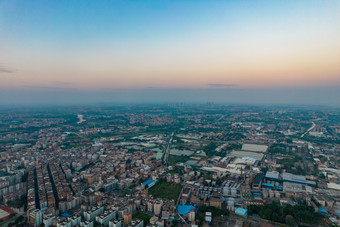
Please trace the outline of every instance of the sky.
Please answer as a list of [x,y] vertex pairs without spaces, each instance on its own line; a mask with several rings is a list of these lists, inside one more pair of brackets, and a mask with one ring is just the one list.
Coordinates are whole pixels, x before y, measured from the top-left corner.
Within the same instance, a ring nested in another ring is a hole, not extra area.
[[340,106],[340,0],[328,0],[226,1],[177,0],[109,1],[78,1],[54,0],[48,1],[0,0],[0,103],[17,103],[82,102],[203,102],[209,101],[238,103],[318,104]]

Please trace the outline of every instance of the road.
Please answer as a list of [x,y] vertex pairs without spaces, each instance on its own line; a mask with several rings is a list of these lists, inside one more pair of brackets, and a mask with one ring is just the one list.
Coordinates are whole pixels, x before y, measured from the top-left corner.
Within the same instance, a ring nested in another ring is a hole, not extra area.
[[316,125],[313,121],[312,123],[313,125],[303,134],[301,135],[301,139],[302,138],[308,133],[315,128]]
[[182,188],[178,198],[176,202],[176,210],[177,214],[182,222],[183,224],[184,222],[186,226],[189,227],[189,225],[185,220],[179,213],[177,208],[178,208],[179,203],[183,190],[183,186]]
[[222,121],[226,115],[222,115],[217,121],[218,122]]
[[174,136],[174,132],[173,132],[170,137],[166,148],[165,151],[165,153],[163,159],[164,164],[167,164],[169,152],[170,152],[170,147]]

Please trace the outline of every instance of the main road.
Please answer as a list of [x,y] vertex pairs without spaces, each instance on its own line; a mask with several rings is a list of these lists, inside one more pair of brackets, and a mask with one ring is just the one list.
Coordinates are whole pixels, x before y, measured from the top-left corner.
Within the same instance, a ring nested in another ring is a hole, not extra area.
[[170,147],[174,136],[174,132],[173,132],[170,137],[166,148],[165,151],[165,153],[163,159],[164,164],[167,164],[168,156],[170,151]]
[[316,125],[313,121],[312,123],[313,125],[303,134],[301,135],[301,139],[302,138],[308,133],[315,128]]

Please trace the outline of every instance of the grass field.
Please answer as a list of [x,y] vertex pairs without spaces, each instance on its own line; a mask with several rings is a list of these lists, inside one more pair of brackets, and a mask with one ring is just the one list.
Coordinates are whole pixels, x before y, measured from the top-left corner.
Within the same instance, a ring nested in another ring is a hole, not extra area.
[[164,181],[166,180],[162,180],[158,182],[153,186],[153,187],[149,189],[149,194],[155,197],[156,198],[170,199],[174,199],[176,201],[179,195],[182,188],[182,185],[169,182]]
[[168,157],[168,162],[172,165],[174,165],[178,163],[184,163],[190,159],[190,156],[180,155],[182,156],[170,155]]

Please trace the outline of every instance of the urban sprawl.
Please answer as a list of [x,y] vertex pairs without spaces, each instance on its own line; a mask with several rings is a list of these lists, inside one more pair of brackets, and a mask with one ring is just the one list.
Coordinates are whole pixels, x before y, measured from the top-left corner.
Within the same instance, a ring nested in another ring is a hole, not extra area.
[[44,226],[71,227],[75,226],[90,227],[102,226],[117,227],[129,226],[140,227],[187,226],[338,226],[340,221],[340,113],[338,109],[298,106],[243,106],[209,104],[189,104],[100,106],[12,107],[1,107],[0,116],[0,226]]

